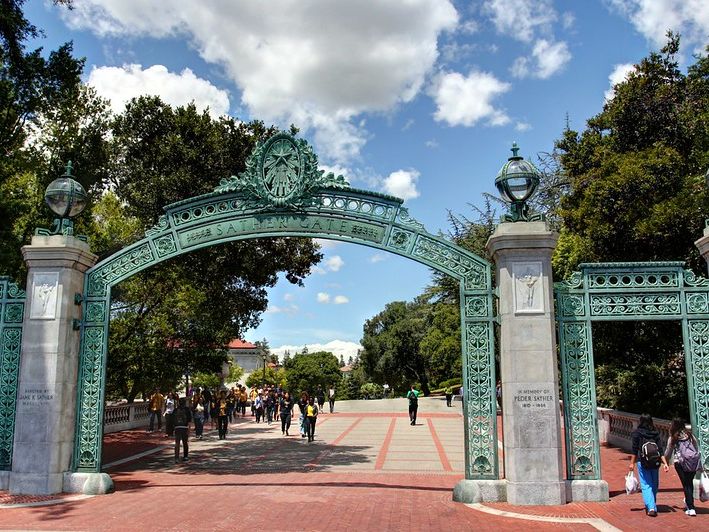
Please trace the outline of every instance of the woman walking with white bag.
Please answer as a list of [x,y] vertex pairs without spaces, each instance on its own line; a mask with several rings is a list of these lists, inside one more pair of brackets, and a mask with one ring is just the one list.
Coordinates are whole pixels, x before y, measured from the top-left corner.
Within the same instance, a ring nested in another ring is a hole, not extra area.
[[672,458],[676,472],[683,486],[685,505],[685,513],[689,516],[696,516],[693,493],[693,482],[697,471],[701,470],[702,466],[697,442],[690,429],[687,429],[683,420],[679,418],[672,419],[670,429],[670,433],[667,444],[665,454],[666,459]]

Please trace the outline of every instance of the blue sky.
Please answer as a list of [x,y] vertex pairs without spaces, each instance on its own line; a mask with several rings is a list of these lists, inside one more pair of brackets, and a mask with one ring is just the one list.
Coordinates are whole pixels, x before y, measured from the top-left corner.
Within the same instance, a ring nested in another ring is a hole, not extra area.
[[[347,0],[212,0],[208,1],[144,0],[74,0],[75,10],[69,11],[42,0],[30,0],[26,5],[26,16],[47,35],[38,43],[48,49],[72,39],[77,55],[86,57],[85,79],[120,112],[127,98],[156,93],[173,106],[193,101],[215,115],[228,114],[243,120],[258,119],[284,127],[294,122],[314,147],[323,167],[344,174],[355,187],[387,192],[405,199],[411,214],[434,233],[448,231],[447,212],[473,216],[470,205],[483,206],[482,193],[494,191],[494,176],[508,157],[511,142],[518,141],[523,156],[535,160],[538,153],[551,151],[567,120],[575,130],[602,109],[606,92],[651,50],[661,47],[668,28],[682,33],[686,58],[709,42],[709,3],[705,0],[592,0],[576,1],[530,0]],[[245,334],[247,340],[268,339],[272,348],[328,348],[347,357],[356,350],[364,322],[393,300],[411,300],[430,283],[430,271],[418,263],[353,244],[323,242],[325,258],[301,288],[282,280],[269,294],[270,304],[260,327]]]

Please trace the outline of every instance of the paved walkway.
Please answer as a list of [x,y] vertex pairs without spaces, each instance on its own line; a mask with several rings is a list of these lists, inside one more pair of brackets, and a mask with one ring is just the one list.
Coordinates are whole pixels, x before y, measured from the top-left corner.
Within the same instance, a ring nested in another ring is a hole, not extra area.
[[256,425],[250,417],[235,420],[225,441],[218,440],[213,430],[208,430],[203,441],[190,441],[190,462],[175,465],[170,442],[160,434],[130,431],[105,436],[104,462],[116,485],[115,494],[90,498],[71,496],[44,498],[16,498],[0,491],[0,504],[38,502],[41,506],[14,508],[5,505],[0,511],[0,529],[87,530],[260,530],[357,531],[518,530],[674,530],[709,529],[709,510],[699,502],[698,517],[689,519],[682,511],[682,494],[674,471],[662,475],[658,518],[645,517],[640,494],[628,496],[622,490],[629,457],[623,452],[608,448],[602,449],[603,471],[612,491],[610,503],[577,503],[553,507],[515,507],[505,504],[466,505],[451,502],[452,487],[463,477],[463,427],[458,405],[448,410],[440,400],[422,400],[417,426],[410,426],[406,414],[392,409],[399,401],[365,401],[366,405],[340,403],[337,414],[319,417],[315,443],[300,438],[294,426],[289,437],[281,435],[280,424]]

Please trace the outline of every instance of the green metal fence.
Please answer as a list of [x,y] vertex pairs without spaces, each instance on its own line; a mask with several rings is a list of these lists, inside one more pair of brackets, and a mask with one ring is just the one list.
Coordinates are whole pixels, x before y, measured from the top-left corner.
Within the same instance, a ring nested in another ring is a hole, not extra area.
[[566,448],[567,478],[571,480],[600,479],[600,464],[595,387],[592,333],[592,321],[681,320],[683,337],[691,422],[703,453],[705,466],[709,466],[709,338],[709,279],[698,277],[691,271],[685,270],[682,262],[639,262],[635,263],[614,263],[580,264],[580,271],[573,274],[570,280],[555,284],[556,315],[562,371]]

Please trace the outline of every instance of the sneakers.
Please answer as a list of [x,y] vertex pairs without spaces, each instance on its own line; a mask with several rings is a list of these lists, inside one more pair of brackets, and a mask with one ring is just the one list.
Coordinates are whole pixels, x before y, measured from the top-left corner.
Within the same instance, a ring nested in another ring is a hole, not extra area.
[[650,509],[652,510],[648,510],[647,515],[651,517],[656,517],[657,515],[657,511],[654,509]]
[[188,462],[189,460],[189,458],[187,457],[185,457],[181,460],[184,462]]
[[689,509],[685,511],[686,515],[691,516],[696,516],[696,510],[694,509]]

